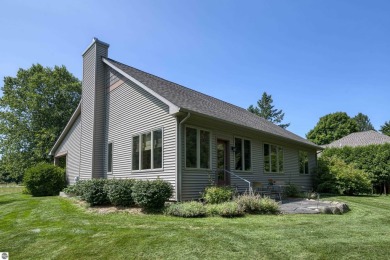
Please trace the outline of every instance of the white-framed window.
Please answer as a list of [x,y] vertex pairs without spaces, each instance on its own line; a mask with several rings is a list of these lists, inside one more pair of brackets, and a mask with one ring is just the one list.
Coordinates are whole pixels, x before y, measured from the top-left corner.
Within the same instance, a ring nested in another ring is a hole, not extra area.
[[110,173],[112,172],[113,168],[113,145],[111,141],[109,144],[108,142],[107,153],[107,172]]
[[186,126],[185,131],[185,167],[188,168],[211,169],[211,135],[210,131],[190,126]]
[[309,174],[309,167],[308,152],[304,151],[299,151],[299,173],[304,174]]
[[235,170],[244,171],[251,171],[251,141],[247,139],[236,137],[234,139],[235,154],[234,152],[235,158]]
[[159,169],[163,168],[163,132],[161,128],[139,134],[132,137],[132,170],[140,170]]
[[264,171],[270,173],[283,173],[284,171],[284,154],[283,147],[275,145],[265,143],[264,146]]

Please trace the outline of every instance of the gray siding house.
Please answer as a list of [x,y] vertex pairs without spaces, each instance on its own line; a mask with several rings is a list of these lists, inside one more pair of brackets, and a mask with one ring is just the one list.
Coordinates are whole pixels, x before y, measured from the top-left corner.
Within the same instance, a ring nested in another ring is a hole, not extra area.
[[232,185],[243,191],[255,182],[268,183],[269,179],[286,183],[292,183],[302,186],[311,187],[311,171],[316,165],[316,154],[320,147],[241,108],[118,62],[107,57],[109,45],[95,38],[83,55],[82,100],[65,128],[50,152],[56,162],[65,158],[67,179],[71,185],[76,179],[107,178],[162,179],[171,183],[175,191],[173,200],[188,200],[198,198],[200,193],[211,182],[221,185]]

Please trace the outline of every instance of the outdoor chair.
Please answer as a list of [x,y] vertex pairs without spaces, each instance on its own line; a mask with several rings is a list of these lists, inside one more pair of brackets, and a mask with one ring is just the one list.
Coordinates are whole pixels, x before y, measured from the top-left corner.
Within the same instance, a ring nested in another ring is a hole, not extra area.
[[255,195],[257,195],[258,193],[258,195],[262,196],[263,188],[263,184],[260,182],[252,182],[252,190]]
[[267,191],[263,193],[264,195],[274,199],[278,199],[278,200],[282,201],[283,192],[285,184],[284,181],[274,181],[276,182],[271,185],[270,183],[267,187]]

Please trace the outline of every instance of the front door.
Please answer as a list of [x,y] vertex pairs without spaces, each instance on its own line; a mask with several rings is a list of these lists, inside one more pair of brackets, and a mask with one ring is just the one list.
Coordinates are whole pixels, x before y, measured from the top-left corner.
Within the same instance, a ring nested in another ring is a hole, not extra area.
[[230,185],[230,177],[228,172],[226,171],[229,171],[229,148],[228,141],[218,139],[217,142],[217,175],[216,177],[218,186],[223,186]]

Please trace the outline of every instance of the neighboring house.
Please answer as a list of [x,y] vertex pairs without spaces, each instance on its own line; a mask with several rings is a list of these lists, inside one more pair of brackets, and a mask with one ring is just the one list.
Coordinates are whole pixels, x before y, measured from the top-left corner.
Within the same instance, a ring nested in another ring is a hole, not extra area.
[[316,153],[321,147],[241,108],[228,103],[107,58],[109,45],[95,38],[83,55],[82,100],[54,146],[50,153],[57,163],[62,158],[66,163],[66,171],[68,182],[72,183],[77,179],[106,178],[162,179],[171,183],[175,190],[174,200],[188,200],[198,198],[200,193],[212,181],[221,185],[232,185],[243,191],[249,187],[247,183],[258,182],[267,183],[269,179],[311,187],[311,169],[316,166]]
[[370,131],[358,132],[352,133],[342,138],[332,142],[332,143],[325,145],[321,146],[324,148],[339,148],[347,146],[352,147],[362,146],[383,144],[388,143],[390,143],[390,137],[386,135],[380,133],[373,130],[368,130]]

